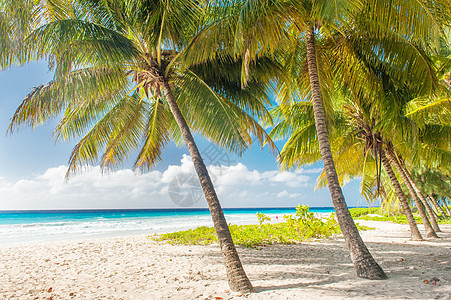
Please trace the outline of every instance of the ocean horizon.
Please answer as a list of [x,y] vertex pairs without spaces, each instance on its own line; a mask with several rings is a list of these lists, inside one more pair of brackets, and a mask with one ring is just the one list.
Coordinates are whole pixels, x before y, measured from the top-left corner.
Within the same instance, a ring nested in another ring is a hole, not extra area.
[[[160,208],[156,209],[69,209],[47,210],[6,210],[0,211],[0,244],[53,240],[127,235],[142,234],[152,234],[190,229],[200,226],[213,226],[208,208]],[[296,207],[254,207],[252,208],[223,208],[228,223],[240,225],[257,223],[256,212],[267,214],[273,221],[282,221],[284,215],[296,214]],[[334,211],[333,207],[311,207],[310,211],[320,214],[328,214]]]

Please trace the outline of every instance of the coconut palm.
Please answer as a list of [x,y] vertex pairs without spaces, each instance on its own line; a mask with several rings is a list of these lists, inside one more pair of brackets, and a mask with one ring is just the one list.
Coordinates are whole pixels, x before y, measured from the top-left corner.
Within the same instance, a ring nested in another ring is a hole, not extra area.
[[[363,242],[348,209],[340,186],[333,159],[328,137],[327,124],[327,116],[324,109],[324,103],[327,103],[327,97],[323,99],[327,92],[327,74],[321,72],[318,62],[320,58],[318,52],[321,47],[318,43],[317,38],[326,35],[349,16],[349,10],[358,9],[356,1],[299,1],[295,3],[291,3],[287,8],[290,12],[291,21],[289,31],[291,38],[297,45],[300,40],[304,45],[304,55],[302,59],[307,67],[308,80],[305,81],[312,104],[316,134],[317,139],[332,201],[337,217],[358,276],[371,279],[385,279],[386,275],[374,259]],[[326,105],[326,112],[329,111]]]
[[9,131],[13,131],[23,126],[34,126],[62,114],[55,131],[56,138],[65,140],[83,136],[73,150],[69,162],[68,176],[79,170],[81,166],[98,162],[99,156],[102,169],[121,164],[132,150],[139,149],[134,168],[147,169],[157,163],[165,145],[170,141],[183,142],[187,145],[211,213],[226,267],[230,289],[249,293],[253,288],[243,269],[212,182],[190,130],[194,130],[228,150],[240,153],[250,145],[254,137],[275,147],[253,117],[269,122],[269,115],[264,106],[268,104],[266,83],[270,80],[268,70],[275,71],[275,66],[270,60],[263,57],[255,61],[250,70],[247,90],[239,86],[242,59],[225,54],[218,58],[213,58],[191,65],[180,63],[187,46],[193,42],[192,38],[205,24],[221,16],[207,16],[204,4],[198,1],[186,0],[160,1],[94,1],[87,0],[70,2],[51,1],[41,7],[45,10],[46,22],[27,37],[24,52],[32,59],[46,58],[55,70],[54,80],[36,88],[26,97],[13,116]]
[[[333,88],[329,81],[331,72],[326,72],[328,66],[336,64],[336,60],[330,60],[324,64],[320,51],[327,43],[322,42],[324,38],[336,34],[333,42],[337,56],[347,56],[347,48],[358,43],[365,48],[361,54],[379,61],[382,65],[393,64],[397,67],[394,75],[401,80],[405,81],[409,79],[410,73],[416,75],[428,70],[428,64],[424,64],[424,59],[412,58],[422,52],[422,48],[434,48],[434,39],[440,35],[443,23],[448,22],[449,3],[445,1],[428,1],[427,5],[422,1],[334,1],[309,1],[250,1],[243,11],[240,32],[245,32],[244,37],[239,35],[237,44],[243,53],[249,56],[250,61],[265,51],[274,52],[275,44],[283,45],[284,49],[297,48],[301,41],[302,59],[297,55],[287,57],[286,61],[298,65],[298,70],[306,66],[307,81],[304,77],[293,80],[294,84],[289,84],[288,92],[305,88],[298,100],[310,99],[313,105],[316,134],[331,196],[340,226],[342,230],[359,276],[384,279],[385,275],[371,256],[362,241],[347,209],[336,172],[327,135],[327,127],[330,111],[330,106],[327,101]],[[355,63],[360,57],[344,57],[353,60],[341,66],[353,66],[344,72],[334,72],[346,78],[347,84],[354,87],[362,94],[373,95],[378,92],[376,84],[369,86],[367,76],[362,76],[360,65]],[[291,43],[283,43],[283,34],[278,33],[282,26]],[[281,15],[289,16],[277,24],[273,20]],[[423,90],[430,90],[434,86],[424,83]],[[353,40],[347,40],[347,32],[353,32]],[[378,47],[381,40],[385,42],[385,47]],[[390,47],[400,51],[386,52]],[[283,96],[294,95],[284,91]],[[397,58],[401,52],[401,59]]]
[[[425,194],[436,210],[437,217],[441,212],[442,216],[451,216],[451,212],[447,204],[446,199],[451,196],[451,181],[450,177],[442,173],[441,171],[422,167],[424,168],[417,168],[413,169],[411,174],[419,189]],[[437,199],[441,199],[443,204],[446,211],[446,214]]]
[[387,142],[385,152],[388,156],[393,165],[395,166],[402,178],[404,183],[407,187],[412,198],[417,208],[426,230],[427,231],[426,236],[436,238],[438,237],[435,231],[440,231],[438,224],[433,222],[434,228],[426,214],[425,208],[428,210],[429,216],[432,220],[433,216],[432,210],[426,201],[422,201],[419,197],[401,164],[398,159],[398,158],[393,149],[391,142]]
[[[375,131],[375,120],[367,118],[371,115],[357,106],[364,103],[358,101],[344,106],[345,110],[335,109],[334,126],[329,132],[331,145],[334,150],[334,159],[337,163],[337,173],[340,183],[362,176],[364,177],[362,184],[366,183],[368,170],[376,169],[373,183],[377,185],[376,195],[386,194],[380,179],[380,161],[386,171],[402,207],[402,211],[406,215],[411,231],[412,240],[423,240],[410,208],[408,201],[402,188],[383,149],[383,140],[380,134]],[[307,134],[310,126],[314,126],[311,110],[302,109],[297,103],[290,107],[278,108],[274,111],[277,119],[281,120],[271,133],[275,139],[292,129],[288,140],[281,152],[280,159],[285,163],[297,162],[301,158],[303,163],[312,163],[320,159],[318,148],[309,149],[307,145],[316,139],[315,131],[311,132],[309,138]],[[327,185],[327,179],[324,169],[318,180],[317,188]]]
[[[318,134],[323,162],[327,169],[330,177],[329,186],[335,211],[358,275],[364,278],[381,279],[386,278],[385,274],[373,258],[364,244],[350,215],[334,170],[332,156],[327,138],[326,124],[321,93],[327,91],[324,84],[320,87],[318,72],[315,37],[321,27],[321,32],[333,29],[339,20],[344,20],[349,13],[360,1],[347,0],[333,1],[271,1],[234,1],[213,1],[213,5],[219,13],[227,7],[231,7],[220,22],[214,22],[205,30],[199,33],[196,39],[196,43],[190,45],[191,51],[187,52],[185,61],[194,64],[208,59],[221,57],[217,52],[204,51],[212,47],[211,41],[220,39],[222,43],[218,46],[214,45],[221,55],[226,50],[233,55],[243,57],[242,64],[242,87],[248,84],[250,66],[261,57],[269,54],[274,57],[285,56],[288,49],[292,48],[305,50],[302,56],[293,56],[293,62],[308,65],[308,74],[307,81],[315,115],[316,128]],[[290,74],[285,74],[278,78],[285,81]],[[301,87],[296,86],[293,90],[298,91]],[[205,36],[210,37],[200,41]],[[224,40],[219,37],[229,37]]]
[[437,214],[435,214],[431,206],[421,190],[419,188],[416,183],[411,174],[408,170],[406,165],[404,161],[401,157],[398,157],[400,165],[408,180],[412,186],[416,194],[417,194],[421,201],[425,206],[430,218],[431,218],[431,222],[435,231],[440,232],[441,231],[437,223],[437,219],[436,218]]
[[[432,46],[428,43],[418,46],[412,45],[412,38],[416,40],[421,36],[421,32],[400,37],[398,32],[387,30],[383,39],[379,39],[377,35],[367,34],[381,29],[374,29],[374,24],[365,23],[360,27],[355,26],[344,36],[338,34],[332,49],[335,53],[333,61],[334,72],[323,71],[320,76],[323,80],[323,90],[334,85],[329,83],[324,86],[324,79],[328,78],[327,74],[333,73],[338,74],[342,85],[361,97],[378,100],[368,113],[370,121],[373,115],[377,110],[394,113],[383,117],[388,120],[380,129],[384,129],[391,137],[394,123],[396,131],[411,131],[406,121],[396,120],[396,115],[402,115],[397,107],[403,106],[405,102],[401,101],[403,94],[398,92],[398,87],[387,85],[387,78],[396,78],[397,86],[405,85],[415,93],[430,93],[436,88],[437,82],[432,64],[427,54]],[[281,156],[283,163],[290,165],[295,165],[300,162],[299,157],[306,153],[299,142],[289,140],[282,151]],[[379,151],[377,145],[382,145],[382,139],[379,144],[373,137],[380,133],[371,131],[367,134],[371,138],[368,144],[374,148],[373,155],[377,156]],[[321,53],[315,59],[323,69],[331,65],[330,60],[324,59]],[[423,208],[422,215],[429,232],[433,235],[433,230],[428,221]],[[398,182],[398,195],[404,198],[404,207],[410,210]],[[413,195],[421,211],[423,207],[414,191]],[[328,44],[320,41],[318,50]],[[372,129],[373,125],[371,121],[366,126]],[[301,79],[297,82],[305,82]],[[304,139],[312,139],[311,136]],[[301,125],[300,129],[306,128]],[[360,32],[361,27],[365,29]],[[410,220],[414,222],[413,216]],[[370,100],[365,100],[370,104]],[[328,122],[337,125],[331,121]]]

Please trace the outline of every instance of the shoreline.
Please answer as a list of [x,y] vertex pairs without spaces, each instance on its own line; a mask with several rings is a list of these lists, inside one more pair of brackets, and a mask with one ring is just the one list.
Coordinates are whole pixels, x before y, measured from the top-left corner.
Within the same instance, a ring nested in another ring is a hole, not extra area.
[[[94,298],[111,299],[148,299],[150,294],[155,299],[213,299],[218,296],[227,299],[244,299],[239,295],[229,291],[218,245],[200,246],[169,245],[152,241],[147,235],[104,237],[91,239],[56,241],[32,245],[0,247],[0,269],[4,270],[0,275],[0,295],[4,298],[37,299],[90,299]],[[449,299],[451,295],[451,225],[442,225],[441,239],[418,242],[409,240],[408,225],[383,222],[358,220],[360,224],[377,228],[361,232],[363,239],[374,256],[390,277],[386,281],[374,281],[361,279],[356,276],[342,237],[340,236],[319,241],[304,242],[300,244],[267,246],[260,249],[237,248],[245,269],[257,292],[246,297],[250,299],[298,299],[301,294],[302,298],[341,299],[349,298],[366,299]],[[441,279],[434,284],[423,282],[434,278]]]
[[[184,230],[191,229],[201,226],[213,227],[211,216],[207,211],[201,215],[196,214],[166,215],[125,215],[121,214],[111,215],[96,214],[87,216],[86,214],[79,216],[66,218],[64,214],[58,213],[59,217],[53,217],[52,214],[42,214],[46,217],[40,217],[37,222],[29,223],[32,217],[26,217],[23,219],[12,217],[11,223],[7,223],[9,219],[3,220],[3,224],[0,224],[0,248],[4,245],[29,244],[52,241],[77,240],[83,240],[92,238],[134,236],[142,234],[159,234]],[[255,213],[233,213],[227,212],[226,217],[229,224],[242,225],[257,224],[258,220]],[[264,213],[272,218],[272,223],[283,222],[283,215],[292,215],[296,212],[280,210],[276,208],[268,210],[261,209]],[[316,217],[325,217],[329,216],[331,212],[314,212]],[[22,220],[25,223],[17,223]]]

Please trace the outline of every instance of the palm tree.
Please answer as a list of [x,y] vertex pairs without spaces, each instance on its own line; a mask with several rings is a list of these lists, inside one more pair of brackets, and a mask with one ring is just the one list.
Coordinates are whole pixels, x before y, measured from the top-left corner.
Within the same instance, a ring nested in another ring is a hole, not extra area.
[[348,248],[351,252],[351,258],[357,270],[357,276],[372,279],[384,279],[386,276],[382,269],[376,262],[369,252],[362,239],[347,207],[336,172],[331,149],[329,142],[327,133],[326,120],[324,114],[322,102],[320,82],[318,70],[315,41],[315,23],[310,22],[308,30],[306,34],[307,54],[308,71],[309,73],[313,107],[315,119],[315,127],[317,132],[318,142],[332,200],[340,226],[346,241]]
[[340,227],[344,237],[358,276],[363,278],[374,279],[383,279],[388,277],[374,259],[366,247],[350,214],[345,201],[336,171],[328,136],[327,121],[324,111],[324,104],[327,98],[323,99],[327,89],[327,75],[319,69],[318,64],[319,57],[318,50],[317,37],[325,36],[336,28],[337,23],[343,22],[349,15],[350,10],[359,10],[357,1],[306,1],[291,3],[285,8],[289,13],[289,25],[288,32],[296,45],[301,40],[304,44],[304,62],[307,66],[306,70],[308,75],[306,83],[309,92],[303,94],[309,94],[312,105],[316,135],[332,201]]
[[55,130],[56,139],[69,139],[84,135],[71,154],[67,176],[79,170],[80,166],[98,161],[99,154],[103,151],[100,161],[102,169],[119,165],[134,148],[140,150],[134,168],[149,168],[159,160],[164,146],[171,140],[178,142],[183,140],[188,148],[210,210],[225,264],[230,288],[235,291],[251,292],[253,288],[242,266],[211,179],[191,133],[193,129],[227,149],[240,153],[250,145],[254,136],[276,148],[253,117],[270,121],[265,107],[269,102],[267,95],[268,70],[275,70],[271,60],[262,57],[253,64],[249,77],[248,88],[244,90],[239,86],[241,58],[224,55],[199,62],[195,65],[182,64],[181,58],[194,35],[214,17],[206,17],[203,3],[189,0],[159,1],[85,1],[70,3],[49,2],[45,7],[46,23],[29,34],[24,52],[32,59],[47,58],[55,70],[54,80],[36,88],[26,97],[13,116],[9,130],[13,131],[25,125],[34,126],[62,113],[62,117]]
[[[432,227],[431,223],[428,218],[425,211],[425,206],[430,209],[426,202],[422,202],[413,187],[412,184],[398,159],[398,158],[394,152],[393,147],[391,143],[387,143],[385,152],[387,153],[391,161],[398,171],[402,178],[404,183],[407,187],[411,196],[414,201],[424,225],[426,232],[426,236],[429,237],[438,238],[438,237],[435,231],[440,230],[435,222],[436,229]],[[432,213],[430,210],[429,215],[432,219]]]
[[[358,2],[352,0],[328,1],[323,0],[319,1],[304,0],[300,1],[234,1],[212,1],[217,14],[223,10],[227,10],[225,16],[218,22],[213,22],[203,31],[198,34],[196,42],[190,45],[190,50],[185,57],[185,61],[192,64],[208,59],[221,57],[224,52],[236,56],[243,57],[242,63],[241,80],[243,87],[247,86],[251,67],[254,61],[268,54],[274,57],[283,56],[287,46],[297,48],[301,41],[305,41],[306,55],[302,59],[294,58],[295,62],[308,61],[308,73],[310,77],[309,91],[313,105],[317,133],[323,161],[329,178],[329,188],[337,217],[358,276],[373,279],[385,279],[386,275],[371,255],[362,240],[348,210],[337,178],[327,137],[326,124],[323,108],[321,90],[316,59],[315,30],[320,28],[329,29],[335,28],[332,24],[350,11],[346,10]],[[210,41],[219,39],[222,43],[218,46],[214,45],[220,52],[214,52],[204,51],[213,47]],[[210,37],[200,42],[198,40],[206,36]],[[287,74],[278,79],[287,79]],[[229,37],[222,40],[218,37]]]
[[[354,36],[359,39],[360,44],[366,48],[366,56],[377,56],[385,64],[392,63],[398,66],[396,75],[406,80],[408,71],[417,74],[420,69],[424,70],[422,62],[411,60],[409,55],[418,53],[417,44],[427,47],[432,45],[431,36],[437,37],[441,32],[442,18],[439,12],[449,12],[449,3],[445,1],[428,2],[427,6],[421,1],[363,1],[363,5],[358,1],[340,1],[307,0],[294,2],[264,1],[248,1],[243,10],[240,31],[247,34],[238,38],[237,47],[249,57],[248,61],[265,51],[274,52],[275,44],[288,45],[280,42],[286,34],[292,45],[298,45],[300,40],[304,42],[304,53],[308,76],[308,91],[302,94],[308,95],[313,105],[316,134],[331,196],[335,211],[358,275],[367,278],[381,279],[386,277],[365,246],[349,213],[339,182],[332,155],[327,133],[327,101],[327,91],[332,89],[327,81],[329,73],[320,70],[318,61],[321,60],[319,50],[325,44],[317,41],[335,32],[339,34],[333,43],[348,46],[346,38],[343,34],[349,31],[358,32]],[[348,79],[349,85],[358,86],[359,91],[365,94],[373,93],[365,82],[366,78],[361,74],[358,66],[346,74],[338,73]],[[386,47],[376,48],[375,42],[387,40],[392,49],[399,47],[399,41],[406,40],[409,44],[408,51],[402,51],[404,59],[393,61],[390,53],[384,53]],[[275,24],[274,19],[282,15],[288,16]],[[347,53],[337,52],[337,56],[345,56]],[[294,57],[294,64],[299,63],[299,58]],[[355,62],[350,62],[349,66],[356,67]],[[307,82],[300,79],[293,82]],[[276,32],[281,32],[281,25],[284,34]],[[334,49],[341,50],[340,46]],[[426,84],[423,89],[429,88]],[[294,89],[301,87],[295,85]],[[405,63],[410,61],[410,65]]]
[[423,239],[419,231],[412,213],[408,204],[407,200],[403,191],[394,173],[390,163],[386,156],[384,150],[381,154],[381,160],[385,170],[387,173],[392,183],[398,197],[401,203],[403,211],[406,216],[410,227],[411,237],[412,240],[423,240]]
[[[380,190],[385,190],[380,182],[380,170],[378,165],[379,159],[386,171],[400,202],[403,212],[406,216],[411,230],[411,236],[413,240],[423,240],[419,231],[407,199],[389,161],[385,156],[382,137],[375,129],[375,120],[368,120],[370,114],[358,106],[366,103],[357,101],[346,104],[338,102],[334,110],[334,126],[329,132],[330,141],[334,150],[334,159],[337,163],[337,173],[340,183],[363,175],[362,186],[367,180],[368,169],[376,169],[376,174],[373,181],[376,186],[376,197],[385,194]],[[279,107],[273,112],[276,119],[280,120],[271,133],[274,138],[278,138],[291,131],[289,138],[280,155],[281,163],[290,165],[300,160],[304,163],[311,163],[320,160],[319,149],[308,146],[317,139],[314,129],[313,113],[309,104],[300,105],[297,103],[287,107]],[[324,169],[318,180],[317,188],[327,185],[327,179]],[[349,98],[342,101],[350,101]]]
[[423,202],[419,195],[415,190],[413,186],[412,182],[409,178],[408,174],[399,161],[397,156],[393,149],[393,145],[391,143],[387,143],[386,147],[386,151],[392,162],[395,166],[408,189],[410,194],[418,209],[421,219],[426,230],[426,236],[429,237],[438,238],[436,231],[440,231],[437,222],[430,222],[426,214],[425,209],[426,208],[432,221],[435,220],[431,209],[425,199]]
[[[444,216],[451,216],[450,210],[446,203],[445,199],[451,195],[451,191],[449,187],[451,181],[449,177],[437,170],[427,169],[418,169],[411,172],[412,179],[416,184],[418,189],[426,194],[428,199],[432,204],[436,210],[437,218],[441,213],[443,217]],[[446,211],[446,213],[440,205],[436,198],[438,193],[443,196],[442,200]]]
[[412,186],[416,194],[417,194],[421,201],[424,205],[431,219],[431,223],[433,227],[436,232],[441,232],[441,230],[438,225],[437,220],[437,215],[433,210],[431,206],[426,198],[418,187],[407,168],[404,161],[403,161],[401,157],[398,157],[400,161],[401,166],[404,172]]
[[[402,114],[397,107],[405,105],[403,97],[406,93],[403,89],[396,87],[405,85],[414,93],[419,94],[420,92],[424,94],[434,90],[436,83],[431,63],[427,56],[427,48],[413,47],[409,40],[400,39],[397,35],[392,36],[388,33],[384,39],[378,40],[373,37],[368,38],[367,32],[360,33],[354,29],[346,37],[336,38],[335,44],[336,54],[333,60],[335,72],[339,74],[341,83],[355,94],[368,99],[377,98],[385,109],[380,111],[392,111],[394,116]],[[296,165],[307,149],[298,142],[299,136],[294,139],[288,141],[281,154],[282,162],[288,165]],[[412,234],[418,233],[415,238],[420,238],[420,236],[404,194],[395,176],[390,176],[392,180],[396,180],[395,186],[404,208],[410,216]],[[390,136],[402,136],[404,133],[392,133],[393,128],[411,132],[411,128],[406,129],[405,120],[398,120],[392,116],[387,117],[385,123]],[[378,144],[382,145],[382,139],[379,143],[373,137],[379,134],[377,130],[373,132],[374,121],[366,124],[362,124],[357,127],[372,129],[364,135],[368,137],[367,144],[376,149]],[[430,235],[434,234],[421,203],[411,186],[410,190],[418,206]],[[308,126],[313,126],[309,124],[297,124],[299,130],[293,134],[302,136],[307,141],[313,138],[306,135]],[[372,115],[382,115],[377,112],[377,102],[367,113],[369,119],[373,119]],[[413,64],[417,70],[421,68],[422,72],[410,72],[407,79],[403,70],[413,68],[408,64]],[[320,61],[320,65],[327,66],[331,63],[320,56],[315,61]],[[386,57],[397,57],[399,61],[387,63]],[[321,78],[327,78],[327,73],[334,73],[322,71]],[[383,165],[390,167],[389,173],[394,175],[389,162]],[[395,78],[398,82],[390,85],[390,78]],[[333,127],[338,125],[336,121],[329,120]],[[373,51],[377,48],[383,55]],[[377,151],[372,153],[377,160]],[[366,100],[367,106],[371,104],[371,101]],[[328,44],[321,42],[322,47]],[[335,84],[328,83],[329,87]],[[372,45],[368,49],[366,45]],[[380,129],[385,129],[383,125]],[[350,163],[346,163],[347,168]]]

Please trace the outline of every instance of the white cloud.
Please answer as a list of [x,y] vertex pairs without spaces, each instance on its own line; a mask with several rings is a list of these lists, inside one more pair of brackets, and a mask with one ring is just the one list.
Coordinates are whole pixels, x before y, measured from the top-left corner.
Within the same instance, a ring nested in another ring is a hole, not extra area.
[[286,184],[287,186],[296,187],[300,186],[308,182],[310,178],[309,176],[303,175],[299,173],[293,172],[281,172],[270,178],[272,179],[269,179],[273,182]]
[[[162,172],[158,171],[152,171],[142,174],[136,174],[131,170],[125,169],[102,174],[99,167],[86,168],[82,173],[74,176],[66,183],[64,179],[67,167],[63,166],[48,169],[45,173],[22,179],[15,182],[10,182],[4,178],[0,178],[0,209],[48,209],[93,208],[147,208],[178,207],[170,199],[170,186],[178,174],[196,174],[190,156],[184,154],[179,165],[172,165]],[[303,168],[293,172],[265,171],[250,170],[241,163],[230,166],[209,166],[208,168],[223,207],[296,206],[300,199],[311,199],[311,203],[303,203],[315,206],[328,205],[329,201],[328,197],[320,199],[324,203],[318,203],[318,197],[324,193],[314,193],[312,183],[315,179],[305,174],[312,173]],[[207,207],[203,197],[195,206]]]
[[290,194],[285,190],[277,194],[277,197],[280,198],[287,198]]

